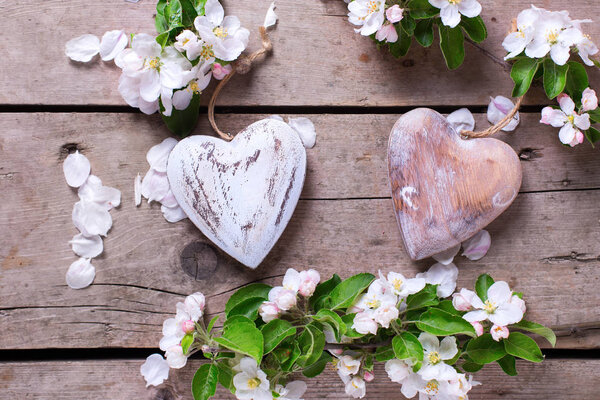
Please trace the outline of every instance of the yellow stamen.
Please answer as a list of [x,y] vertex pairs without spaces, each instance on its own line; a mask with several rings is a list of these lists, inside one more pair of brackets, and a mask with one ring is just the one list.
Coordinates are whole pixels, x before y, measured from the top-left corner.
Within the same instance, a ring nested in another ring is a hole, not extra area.
[[493,314],[497,307],[496,304],[492,302],[488,299],[485,303],[483,309],[489,314]]
[[378,308],[381,304],[380,300],[374,299],[366,303],[369,308]]
[[205,46],[204,45],[200,54],[200,58],[207,60],[214,57],[213,45],[206,45]]
[[574,124],[575,116],[573,115],[569,115],[567,118],[570,123],[573,124]]
[[227,29],[226,29],[222,27],[215,27],[213,31],[214,35],[222,39],[226,38],[228,35]]
[[437,395],[439,391],[439,385],[437,381],[433,380],[427,383],[425,387],[425,391],[426,391],[428,395]]
[[441,358],[438,352],[432,352],[428,354],[428,360],[430,364],[434,365],[439,363],[440,361],[441,363]]
[[463,1],[461,0],[448,0],[450,4],[457,5],[461,3]]
[[148,60],[147,63],[149,68],[152,69],[158,69],[160,65],[160,60],[157,58],[153,58],[155,59]]
[[183,47],[184,46],[188,43],[190,39],[189,38],[185,38],[182,43]]
[[395,290],[400,290],[403,284],[403,280],[398,278],[395,278],[392,283]]
[[558,41],[558,37],[560,32],[557,30],[552,30],[547,32],[547,41],[551,44],[556,44]]
[[249,389],[253,389],[257,388],[260,384],[261,382],[259,378],[252,378],[247,381],[247,385]]

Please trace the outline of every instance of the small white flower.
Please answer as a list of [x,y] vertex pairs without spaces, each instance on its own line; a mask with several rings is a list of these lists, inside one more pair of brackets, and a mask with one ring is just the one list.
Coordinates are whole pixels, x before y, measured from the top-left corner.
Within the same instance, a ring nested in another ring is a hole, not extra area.
[[437,254],[432,256],[432,258],[436,261],[444,265],[447,265],[453,262],[454,258],[457,254],[460,249],[461,245],[459,244],[449,249]]
[[363,398],[366,394],[366,386],[365,381],[361,378],[356,376],[346,382],[345,383],[345,390],[346,394],[355,398]]
[[90,62],[96,54],[100,51],[100,40],[94,35],[86,34],[70,40],[66,43],[65,50],[65,54],[74,61],[81,62]]
[[379,41],[384,41],[389,43],[393,43],[397,42],[398,38],[398,34],[394,25],[390,23],[384,23],[378,30],[375,37]]
[[235,396],[239,399],[268,400],[272,400],[273,398],[270,388],[270,384],[265,373],[259,368],[256,361],[248,356],[241,359],[240,364],[234,367],[234,371],[238,372],[233,378],[233,383],[236,390]]
[[435,263],[427,272],[417,274],[416,277],[425,279],[426,283],[434,285],[438,285],[437,290],[437,295],[442,298],[450,296],[456,288],[456,281],[458,277],[458,268],[453,263],[446,265],[439,263]]
[[[417,293],[423,289],[426,284],[425,279],[421,278],[413,278],[411,279],[405,278],[402,274],[394,272],[389,272],[386,277],[379,271],[380,276],[380,280],[388,285],[390,291],[401,298],[405,298],[409,295]],[[396,302],[390,302],[394,304]]]
[[296,292],[292,290],[279,286],[280,287],[275,287],[270,290],[268,296],[269,301],[275,303],[279,309],[283,311],[287,311],[296,305],[297,299]]
[[191,320],[196,323],[203,315],[205,304],[205,296],[201,292],[197,292],[193,294],[188,296],[187,296],[183,303],[181,302],[177,303],[176,306],[178,316],[186,320]]
[[[211,64],[203,63],[195,66],[192,70],[194,74],[195,78],[190,81],[188,85],[184,88],[173,93],[172,101],[173,107],[178,110],[183,110],[187,109],[192,99],[195,94],[201,94],[204,89],[208,86],[212,77]],[[169,114],[164,115],[170,115],[170,111]]]
[[570,47],[581,40],[582,34],[580,30],[569,26],[571,22],[567,12],[551,12],[540,9],[541,14],[535,25],[535,31],[533,39],[525,48],[525,54],[531,58],[544,58],[549,52],[553,61],[558,65],[565,65],[570,56]]
[[404,9],[400,8],[401,7],[397,4],[396,4],[391,7],[388,8],[385,13],[386,13],[386,17],[389,22],[393,24],[400,22],[403,18]]
[[583,112],[592,111],[598,108],[598,99],[595,91],[588,87],[583,91],[582,96],[582,108]]
[[463,251],[462,255],[466,257],[471,260],[475,261],[480,259],[484,257],[487,253],[491,245],[491,237],[488,231],[482,230],[474,236],[463,243]]
[[397,319],[399,315],[399,311],[395,303],[384,303],[374,311],[373,315],[373,319],[380,325],[385,328],[389,328],[391,322]]
[[426,381],[435,380],[447,380],[456,378],[457,374],[456,370],[451,366],[443,361],[453,359],[456,355],[458,351],[455,337],[451,336],[446,337],[440,342],[437,337],[429,333],[423,332],[417,337],[424,350],[423,364],[417,373]]
[[392,359],[385,363],[385,371],[387,372],[389,379],[393,382],[402,384],[401,383],[412,374],[412,367],[403,360],[396,359]]
[[349,21],[355,25],[362,27],[354,31],[359,32],[364,36],[369,36],[378,31],[385,21],[385,0],[354,0],[348,4],[349,15],[348,13]]
[[377,279],[372,282],[368,289],[366,294],[360,295],[353,306],[351,312],[355,312],[367,310],[372,310],[376,309],[385,303],[397,303],[398,299],[396,295],[394,294],[392,286],[394,285],[393,278],[391,286],[386,279]]
[[276,9],[275,1],[273,1],[270,6],[266,14],[265,19],[263,25],[263,27],[268,28],[275,25],[277,22],[278,17],[277,16],[274,10]]
[[91,264],[90,259],[79,258],[80,259],[71,264],[66,274],[66,282],[69,287],[73,289],[82,289],[89,286],[93,281],[95,277],[95,268]]
[[275,392],[279,394],[278,400],[303,400],[302,397],[307,390],[307,386],[305,382],[301,381],[291,381],[284,387],[278,384],[275,388]]
[[162,355],[156,353],[149,356],[144,363],[140,368],[140,372],[143,376],[146,382],[146,387],[151,386],[157,386],[163,383],[168,378],[169,372],[169,365]]
[[263,302],[259,308],[259,313],[264,322],[267,323],[279,317],[280,310],[274,302]]
[[305,297],[310,297],[314,292],[317,286],[320,281],[320,275],[317,271],[313,269],[302,271],[299,274],[300,283],[298,287],[298,293]]
[[520,305],[511,301],[512,296],[512,292],[506,282],[500,281],[494,283],[487,291],[488,298],[484,304],[478,296],[473,297],[472,304],[475,310],[469,312],[462,317],[470,322],[489,320],[494,324],[501,326],[505,326],[519,322],[523,317],[523,312]]
[[[509,99],[503,96],[497,96],[494,98],[490,98],[490,102],[488,106],[487,112],[487,116],[488,120],[491,124],[497,124],[503,119],[511,112],[514,107],[514,103]],[[502,130],[507,132],[515,130],[518,125],[520,121],[520,116],[518,112],[517,112],[510,122],[505,126]]]
[[178,316],[174,318],[169,318],[164,321],[162,330],[163,336],[159,342],[159,346],[161,350],[166,351],[174,346],[180,345],[182,339],[185,335],[185,330],[184,332],[182,323],[186,320]]
[[91,166],[88,159],[78,151],[68,155],[63,164],[63,172],[68,185],[75,188],[79,187],[85,183],[91,171]]
[[297,132],[305,148],[313,148],[316,142],[316,132],[315,127],[313,123],[310,119],[303,117],[296,118],[288,118],[288,125]]
[[99,47],[99,51],[102,61],[108,61],[113,60],[116,56],[126,48],[128,44],[128,37],[123,30],[113,30],[105,33],[102,38]]
[[517,18],[517,31],[510,33],[504,40],[502,44],[505,49],[509,54],[504,58],[507,60],[515,57],[522,53],[533,39],[537,22],[541,14],[540,9],[532,6],[530,9],[526,9],[520,12]]
[[472,375],[467,379],[466,374],[458,374],[457,378],[453,379],[448,382],[449,384],[446,390],[451,399],[468,399],[468,393],[472,388],[474,386],[480,385],[480,383],[472,380]]
[[440,9],[440,16],[443,24],[452,28],[456,27],[460,22],[461,18],[461,14],[469,18],[477,17],[481,13],[482,9],[480,3],[476,0],[429,0],[429,3],[433,6]]
[[282,283],[282,287],[295,293],[298,292],[301,282],[300,272],[292,268],[288,268],[284,276]]
[[446,118],[448,122],[454,129],[459,135],[463,131],[473,131],[475,125],[475,121],[472,113],[466,108],[461,108],[448,115]]
[[577,113],[575,109],[575,104],[569,96],[563,93],[557,97],[561,109],[559,110],[549,107],[545,107],[542,111],[542,118],[540,122],[555,127],[561,127],[559,134],[559,138],[562,143],[570,145],[572,147],[583,142],[584,136],[581,130],[586,130],[590,128],[591,124],[589,114],[585,113],[581,114]]
[[183,352],[181,345],[174,345],[167,349],[165,354],[166,360],[170,368],[177,369],[183,368],[187,362],[187,356]]
[[355,315],[353,322],[352,328],[358,332],[364,335],[369,333],[374,335],[377,333],[378,325],[376,321],[372,317],[370,312],[364,311],[365,312],[360,312]]
[[472,301],[476,294],[476,293],[470,290],[464,288],[458,293],[454,293],[452,296],[452,303],[454,308],[459,311],[470,311],[472,308]]
[[73,238],[69,243],[72,247],[73,252],[80,257],[89,259],[94,258],[101,254],[103,250],[103,243],[102,239],[99,235],[95,235],[88,237],[86,237],[81,233],[74,236]]
[[500,341],[500,339],[505,339],[509,337],[509,331],[507,327],[503,326],[493,325],[490,331],[492,338],[496,341]]
[[344,355],[338,358],[337,367],[340,375],[348,376],[357,374],[360,368],[361,362],[359,359],[356,359],[348,355]]
[[190,60],[194,60],[199,57],[199,56],[202,51],[203,44],[198,38],[196,34],[190,30],[184,30],[176,37],[176,41],[173,46],[179,51],[183,53],[185,52],[188,59]]

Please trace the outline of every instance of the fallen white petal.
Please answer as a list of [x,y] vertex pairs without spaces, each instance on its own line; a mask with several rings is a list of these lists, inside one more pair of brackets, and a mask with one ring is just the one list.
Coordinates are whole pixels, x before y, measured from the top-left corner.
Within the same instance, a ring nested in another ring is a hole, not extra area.
[[91,261],[89,259],[81,258],[80,259],[71,264],[66,274],[66,281],[67,285],[73,289],[82,289],[89,286],[93,281],[95,277],[95,268],[91,265]]
[[137,206],[141,205],[142,199],[141,188],[141,184],[142,182],[140,174],[138,173],[134,181],[134,191],[135,205]]
[[165,205],[161,206],[161,210],[165,219],[169,222],[171,223],[175,223],[187,218],[187,216],[184,212],[182,208],[178,206],[173,208],[165,207]]
[[151,386],[157,386],[163,383],[168,378],[169,372],[169,366],[167,362],[161,354],[155,353],[147,357],[146,361],[142,364],[140,368],[140,372],[144,378],[146,382],[146,387]]
[[273,1],[270,6],[266,14],[263,26],[266,28],[268,28],[276,24],[278,18],[274,10],[276,6],[275,7],[275,2]]
[[168,158],[171,151],[175,146],[177,144],[177,140],[173,138],[167,138],[160,143],[152,147],[148,152],[146,157],[150,167],[158,172],[166,172]]
[[72,214],[72,219],[75,226],[83,235],[88,237],[96,235],[106,236],[112,225],[112,218],[109,212],[103,207],[96,203],[83,200],[75,203]]
[[80,257],[89,259],[94,258],[101,254],[103,250],[103,243],[102,239],[99,235],[95,235],[87,237],[80,233],[73,237],[73,238],[69,243],[71,244],[73,252]]
[[85,183],[79,188],[78,193],[79,198],[84,201],[93,202],[105,208],[107,211],[120,205],[121,197],[121,193],[118,189],[102,185],[102,181],[96,175],[90,175]]
[[167,175],[164,173],[158,172],[151,168],[146,174],[142,181],[141,188],[141,195],[148,199],[148,203],[155,201],[160,201],[169,193],[170,187]]
[[[491,98],[487,111],[487,117],[489,122],[494,125],[500,122],[507,114],[511,112],[515,105],[511,100],[503,96],[496,96],[495,98]],[[502,130],[507,132],[515,130],[518,125],[520,121],[520,116],[518,111],[509,124],[502,129]]]
[[103,36],[99,46],[99,51],[102,61],[108,61],[113,60],[117,55],[127,47],[128,43],[128,38],[126,34],[121,30],[113,30],[105,33]]
[[491,245],[491,236],[488,231],[482,230],[474,236],[463,243],[463,251],[462,255],[474,261],[478,260],[484,257],[487,253]]
[[69,186],[77,188],[85,183],[90,173],[91,167],[89,160],[77,151],[76,152],[68,155],[63,164],[63,170],[66,181]]
[[471,112],[466,108],[462,108],[452,113],[447,116],[447,120],[459,135],[463,131],[473,131],[475,127],[475,121],[473,116]]
[[432,256],[436,261],[444,265],[447,265],[453,262],[454,258],[460,250],[461,246],[459,243],[458,245],[447,250]]
[[73,39],[72,39],[66,43],[65,50],[65,54],[72,60],[80,62],[88,62],[100,51],[100,40],[94,35],[86,34]]
[[171,190],[169,190],[166,196],[161,199],[160,198],[160,203],[164,206],[168,208],[172,208],[179,207],[179,205],[174,195]]
[[305,148],[311,148],[315,146],[316,140],[316,131],[314,125],[310,119],[303,117],[297,118],[289,118],[288,123],[298,134]]

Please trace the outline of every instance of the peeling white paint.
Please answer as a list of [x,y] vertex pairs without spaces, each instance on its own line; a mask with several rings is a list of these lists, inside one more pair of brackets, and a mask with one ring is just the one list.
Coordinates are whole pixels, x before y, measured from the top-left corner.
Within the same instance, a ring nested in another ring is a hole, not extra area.
[[411,196],[416,195],[417,195],[417,191],[414,187],[410,186],[406,186],[401,189],[401,195],[403,200],[406,204],[408,206],[414,210],[418,210],[418,206],[415,206],[412,201]]

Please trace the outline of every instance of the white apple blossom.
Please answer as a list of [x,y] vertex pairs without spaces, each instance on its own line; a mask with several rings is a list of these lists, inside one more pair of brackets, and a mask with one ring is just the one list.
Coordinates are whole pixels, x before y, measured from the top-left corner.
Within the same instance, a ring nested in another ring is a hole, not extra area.
[[583,34],[580,38],[576,43],[577,51],[584,63],[589,66],[593,66],[596,64],[590,58],[590,56],[594,56],[600,51],[596,45],[591,39],[589,35]]
[[440,342],[436,336],[426,332],[422,332],[418,338],[423,347],[424,351],[423,364],[417,373],[426,381],[434,380],[448,380],[456,378],[457,374],[456,370],[451,366],[443,361],[453,359],[456,355],[458,351],[456,338],[452,336],[447,336]]
[[307,386],[305,382],[301,381],[291,381],[284,387],[278,384],[275,388],[275,392],[279,395],[278,400],[303,400],[302,397],[307,390]]
[[589,114],[585,113],[580,114],[575,109],[575,103],[569,96],[564,93],[558,96],[558,102],[560,106],[560,111],[551,107],[545,107],[542,111],[542,118],[540,122],[555,127],[561,127],[559,134],[559,138],[562,143],[570,145],[572,147],[583,142],[584,136],[581,130],[586,130],[590,128],[591,124]]
[[505,49],[509,54],[504,58],[507,60],[520,55],[531,42],[533,40],[537,23],[541,13],[540,9],[533,6],[531,8],[521,11],[517,18],[517,30],[509,34],[504,40],[502,44]]
[[363,311],[356,314],[353,321],[352,329],[356,330],[358,333],[365,334],[376,334],[377,332],[378,326],[377,322],[373,318],[371,312],[367,311]]
[[[194,95],[200,95],[205,88],[209,85],[212,75],[211,68],[211,64],[203,63],[192,68],[192,71],[195,77],[189,83],[186,87],[173,93],[172,102],[173,107],[178,110],[183,110],[187,109]],[[167,113],[164,114],[168,116],[172,113],[169,109]]]
[[512,297],[512,292],[506,282],[502,281],[497,281],[487,290],[487,299],[484,304],[478,296],[473,297],[472,304],[475,310],[469,312],[462,317],[470,322],[478,322],[488,320],[497,325],[501,326],[505,326],[519,322],[523,317],[523,311],[520,305],[511,301]]
[[165,357],[168,364],[170,368],[177,369],[181,369],[186,365],[187,361],[187,356],[183,352],[182,345],[175,345],[168,348],[165,353]]
[[169,365],[162,355],[156,353],[147,357],[146,361],[142,364],[140,368],[140,372],[144,378],[146,382],[146,387],[151,386],[157,386],[163,383],[168,378],[169,372]]
[[270,388],[270,384],[265,373],[259,368],[256,361],[252,358],[248,357],[243,357],[238,365],[234,367],[234,371],[238,372],[233,378],[233,383],[236,390],[235,394],[238,399],[268,400],[272,400],[273,398]]
[[490,330],[491,335],[494,340],[496,341],[500,341],[500,339],[505,339],[509,337],[509,331],[507,327],[505,326],[493,325]]
[[482,10],[481,4],[476,0],[429,0],[429,3],[433,6],[440,9],[440,16],[443,24],[452,28],[456,27],[461,22],[461,14],[468,18],[473,18],[478,16]]
[[200,292],[196,292],[191,295],[187,296],[183,302],[179,302],[176,304],[177,316],[182,319],[189,320],[196,322],[203,316],[203,312],[205,307],[205,296]]
[[71,264],[66,274],[66,282],[69,287],[73,289],[82,289],[89,286],[93,281],[95,277],[95,269],[93,265],[91,265],[91,260],[89,259],[81,258]]
[[[515,105],[511,100],[503,96],[497,96],[494,98],[490,98],[490,102],[488,106],[487,113],[487,117],[489,122],[494,125],[498,123],[503,119],[511,112]],[[501,130],[507,132],[514,131],[518,125],[520,121],[520,116],[518,112],[517,112],[510,122]]]
[[364,380],[360,377],[356,376],[352,377],[343,375],[339,375],[345,385],[345,393],[350,396],[354,398],[363,398],[366,394],[366,385]]
[[363,374],[363,378],[365,382],[372,382],[375,378],[375,377],[374,373],[369,371],[365,371]]
[[425,279],[421,278],[405,278],[402,274],[394,272],[389,272],[386,278],[381,271],[379,271],[380,281],[387,285],[390,291],[401,298],[405,298],[409,295],[414,294],[422,290],[426,284]]
[[269,301],[275,304],[279,309],[283,311],[287,311],[296,305],[297,299],[296,292],[281,286],[272,288],[269,292],[268,297]]
[[535,31],[532,41],[525,47],[525,54],[531,58],[544,58],[549,52],[553,61],[558,65],[565,65],[570,56],[570,47],[581,40],[582,32],[578,29],[571,26],[571,21],[567,11],[555,12],[550,12],[539,8],[540,15],[535,24]]
[[278,318],[281,311],[274,302],[263,302],[259,308],[259,313],[264,322],[267,323],[273,320]]
[[199,57],[200,53],[202,52],[203,44],[198,38],[196,34],[190,30],[185,29],[176,37],[176,41],[173,46],[181,53],[185,53],[187,58],[190,60],[194,60]]
[[349,15],[348,13],[349,21],[355,25],[362,27],[354,30],[360,33],[364,36],[369,36],[378,31],[385,21],[385,0],[353,0],[348,5]]
[[474,386],[480,385],[480,383],[476,381],[473,381],[472,376],[467,377],[466,375],[461,373],[462,374],[458,374],[457,378],[450,380],[446,391],[449,396],[447,399],[452,400],[468,400],[468,393],[472,388]]
[[300,284],[297,290],[299,294],[305,297],[310,297],[314,292],[316,288],[320,281],[320,275],[317,270],[312,269],[307,270],[299,272]]
[[398,34],[394,25],[390,23],[385,23],[377,30],[375,38],[379,41],[384,41],[390,43],[394,43],[398,41]]
[[103,243],[102,239],[99,235],[95,235],[87,237],[80,233],[74,236],[72,240],[68,242],[72,247],[73,252],[80,257],[89,259],[94,258],[101,254],[103,250]]
[[397,4],[396,4],[386,9],[385,13],[387,19],[390,23],[394,24],[401,21],[403,18],[404,9],[400,8],[401,7]]
[[218,0],[207,0],[205,7],[205,15],[196,17],[194,25],[200,37],[205,43],[208,49],[214,57],[224,61],[232,61],[238,58],[245,49],[249,40],[249,31],[241,27],[239,19],[234,16],[230,16],[224,17],[224,11],[222,6]]
[[72,153],[67,156],[63,164],[63,172],[68,185],[72,187],[77,188],[84,184],[90,174],[91,166],[88,159],[78,151]]
[[472,301],[476,294],[476,293],[463,287],[459,293],[454,293],[452,296],[452,303],[454,308],[459,311],[470,311],[472,308]]
[[598,107],[598,99],[595,91],[588,87],[583,91],[582,96],[582,109],[584,112],[596,110]]
[[434,285],[438,285],[437,290],[437,295],[442,298],[450,296],[456,288],[456,281],[458,277],[458,268],[452,263],[445,265],[436,262],[429,270],[424,273],[418,273],[415,277],[425,279],[426,283]]
[[399,310],[396,305],[396,303],[384,303],[373,312],[373,319],[381,326],[385,328],[389,328],[391,322],[399,317]]
[[186,334],[183,328],[183,322],[186,320],[181,316],[177,316],[177,315],[173,318],[169,318],[164,321],[162,330],[163,336],[160,341],[159,346],[161,350],[166,351],[170,348],[174,346],[180,345],[181,341]]
[[406,361],[397,359],[388,360],[385,364],[385,371],[387,372],[389,379],[393,382],[402,384],[401,383],[413,373],[412,366],[407,363]]
[[475,261],[480,259],[484,257],[487,253],[491,245],[491,236],[487,230],[482,230],[471,238],[462,243],[463,251],[462,255],[466,257],[471,260]]
[[349,355],[343,355],[337,359],[337,364],[338,374],[348,376],[357,374],[360,368],[361,364],[360,359],[356,359]]

